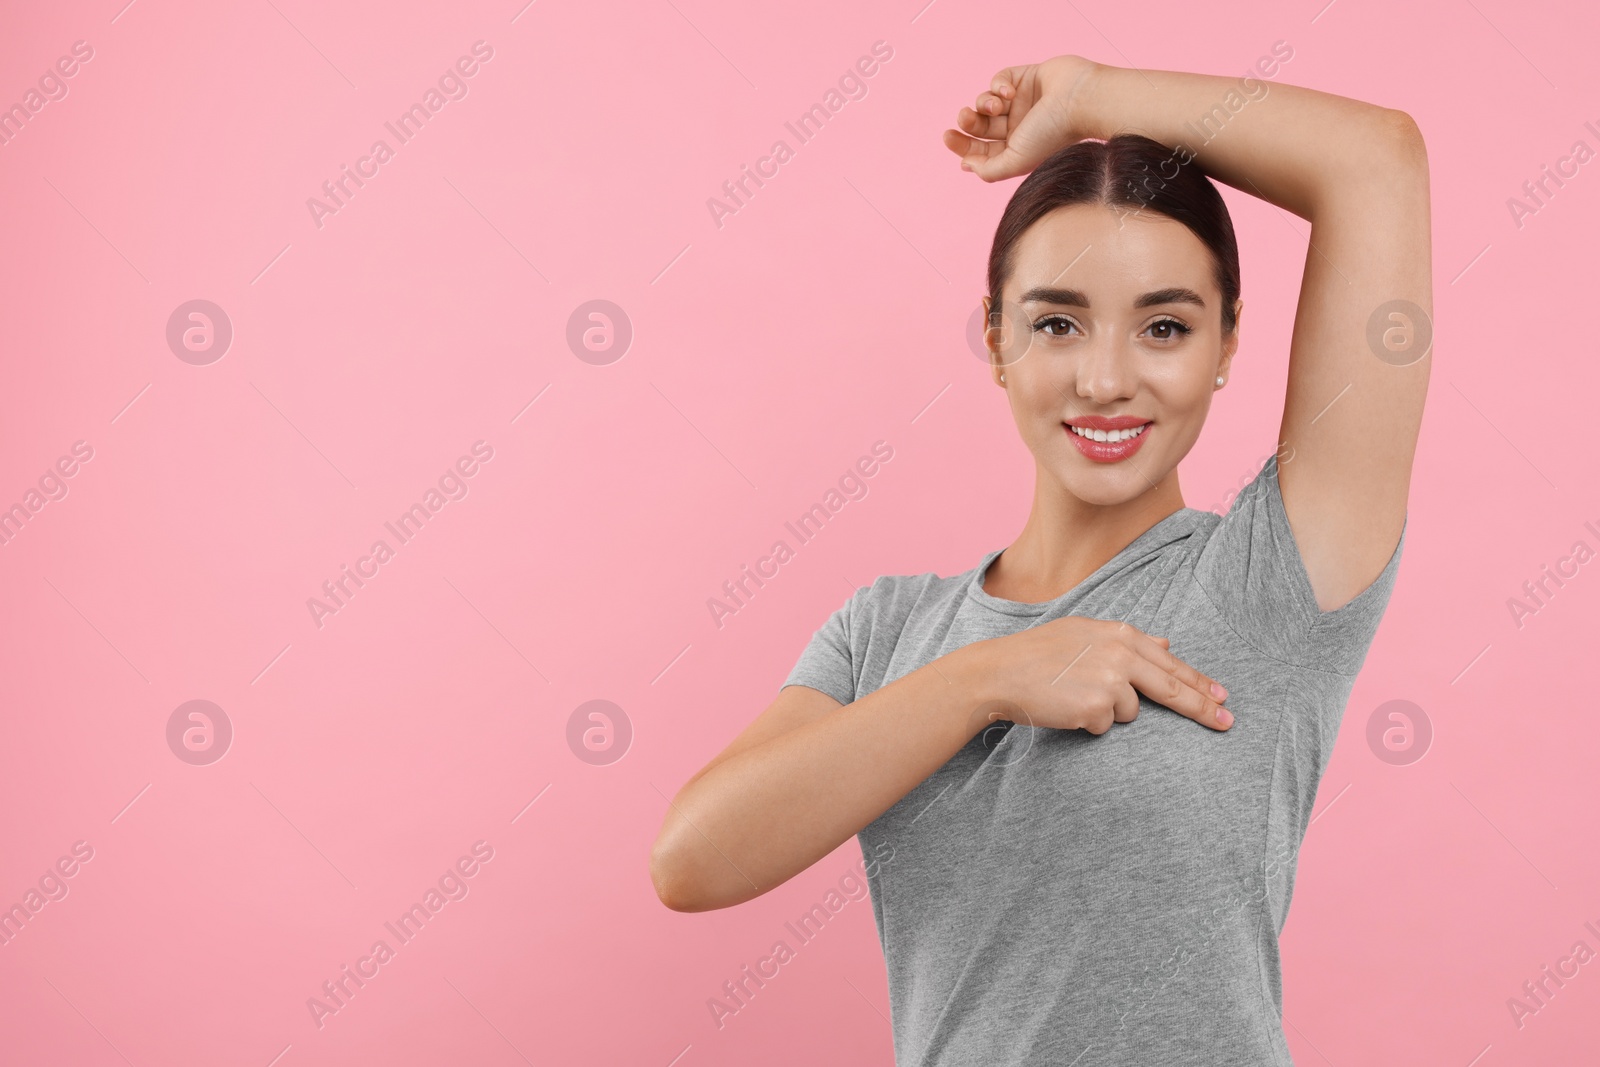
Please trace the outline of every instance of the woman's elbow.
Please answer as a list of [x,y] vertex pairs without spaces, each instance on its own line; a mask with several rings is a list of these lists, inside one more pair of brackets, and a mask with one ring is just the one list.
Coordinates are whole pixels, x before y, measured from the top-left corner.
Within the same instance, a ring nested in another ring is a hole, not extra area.
[[708,893],[706,881],[695,868],[685,849],[678,845],[668,830],[664,830],[653,846],[649,860],[649,871],[652,883],[659,900],[670,910],[687,913],[713,910],[727,905],[716,900]]
[[1384,108],[1380,117],[1384,143],[1399,162],[1414,167],[1426,175],[1428,165],[1425,139],[1418,124],[1410,114],[1402,110]]
[[656,893],[662,904],[672,911],[691,912],[703,909],[697,908],[683,876],[670,852],[664,850],[659,839],[650,856],[649,865],[650,877]]

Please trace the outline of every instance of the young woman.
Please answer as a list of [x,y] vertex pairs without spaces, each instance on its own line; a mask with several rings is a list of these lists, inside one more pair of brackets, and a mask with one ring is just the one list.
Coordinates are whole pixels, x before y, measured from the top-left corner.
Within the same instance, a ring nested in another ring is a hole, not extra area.
[[[1037,466],[1032,514],[1016,539],[959,576],[886,576],[859,590],[817,631],[772,705],[676,794],[650,860],[661,900],[681,912],[729,907],[772,889],[859,834],[887,965],[896,1057],[900,1065],[1287,1065],[1277,940],[1287,917],[1298,850],[1350,691],[1390,596],[1403,548],[1409,479],[1428,379],[1431,300],[1427,158],[1416,124],[1404,113],[1294,86],[1112,67],[1068,56],[1001,71],[944,140],[985,181],[1025,174],[996,231],[985,300],[992,370]],[[1184,506],[1176,467],[1194,444],[1239,348],[1240,274],[1232,225],[1210,175],[1311,223],[1278,449],[1223,515]]]

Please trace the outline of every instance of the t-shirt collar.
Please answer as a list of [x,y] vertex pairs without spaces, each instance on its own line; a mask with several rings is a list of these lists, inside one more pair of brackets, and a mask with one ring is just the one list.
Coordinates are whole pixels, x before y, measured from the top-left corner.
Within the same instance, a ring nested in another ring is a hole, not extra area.
[[1001,613],[1022,616],[1036,616],[1054,613],[1068,601],[1082,596],[1109,577],[1133,562],[1174,542],[1187,538],[1206,517],[1217,519],[1215,513],[1184,507],[1169,515],[1138,536],[1109,560],[1071,590],[1051,600],[1037,603],[1024,603],[994,596],[983,590],[983,580],[990,564],[1003,552],[1004,548],[989,551],[968,575],[966,586],[968,597],[982,606]]

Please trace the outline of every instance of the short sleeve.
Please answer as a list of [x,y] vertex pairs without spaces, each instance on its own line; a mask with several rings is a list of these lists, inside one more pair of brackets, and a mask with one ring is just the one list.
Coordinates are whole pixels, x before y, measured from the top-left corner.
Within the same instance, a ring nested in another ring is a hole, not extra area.
[[855,701],[857,670],[852,652],[851,635],[852,617],[865,590],[858,589],[842,606],[835,610],[813,634],[782,686],[804,685],[826,693],[844,705]]
[[1287,517],[1278,480],[1278,460],[1275,454],[1232,504],[1201,548],[1194,570],[1195,579],[1226,623],[1259,650],[1290,663],[1340,673],[1354,673],[1360,669],[1389,601],[1395,583],[1409,521],[1408,515],[1391,558],[1372,584],[1334,611],[1321,611]]

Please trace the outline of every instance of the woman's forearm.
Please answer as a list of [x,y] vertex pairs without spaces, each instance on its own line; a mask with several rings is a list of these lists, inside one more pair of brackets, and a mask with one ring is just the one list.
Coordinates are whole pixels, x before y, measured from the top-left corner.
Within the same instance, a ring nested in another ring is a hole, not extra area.
[[1310,220],[1341,197],[1368,197],[1377,189],[1393,189],[1408,167],[1426,183],[1426,154],[1415,124],[1404,112],[1298,86],[1255,81],[1246,87],[1240,79],[1180,72],[1147,71],[1097,64],[1074,96],[1072,127],[1083,136],[1105,139],[1117,133],[1139,133],[1176,149],[1166,177],[1193,158],[1208,175]]
[[677,911],[701,911],[732,906],[763,894],[814,864],[886,811],[964,747],[990,721],[981,712],[993,673],[984,657],[987,644],[980,642],[955,650],[836,711],[714,765],[682,788],[671,804],[651,859],[652,876],[662,900]]

